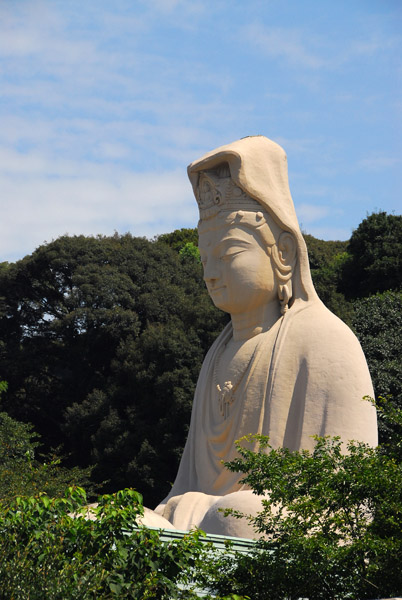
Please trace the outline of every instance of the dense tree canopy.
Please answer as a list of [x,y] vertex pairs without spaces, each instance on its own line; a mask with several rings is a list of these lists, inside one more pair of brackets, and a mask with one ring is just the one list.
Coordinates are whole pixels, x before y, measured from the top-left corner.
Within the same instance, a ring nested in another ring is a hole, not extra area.
[[63,445],[64,451],[70,453],[70,463],[82,466],[96,464],[94,475],[99,481],[110,480],[109,488],[117,489],[129,483],[141,488],[150,504],[159,500],[173,478],[186,436],[195,382],[205,353],[226,318],[213,307],[204,289],[199,262],[191,257],[181,257],[164,242],[116,235],[112,237],[64,237],[41,247],[21,261],[4,267],[1,272],[1,286],[4,296],[0,321],[3,342],[1,370],[10,385],[2,406],[10,415],[33,423],[47,447]]
[[67,487],[73,485],[84,485],[90,494],[95,492],[94,487],[90,481],[90,467],[84,470],[77,467],[69,468],[62,466],[60,457],[53,455],[41,455],[38,451],[39,444],[38,437],[32,429],[32,425],[15,421],[6,413],[0,411],[0,503],[4,506],[10,505],[17,496],[34,496],[44,492],[53,498],[63,496]]
[[[376,397],[380,395],[391,397],[395,405],[402,409],[402,292],[395,292],[390,291],[378,294],[356,301],[354,306],[355,310],[353,324],[369,365]],[[392,435],[393,429],[383,423],[380,414],[379,425],[380,440],[385,441]]]
[[343,320],[350,326],[352,324],[353,310],[351,303],[346,300],[344,293],[340,290],[343,271],[343,265],[347,261],[349,256],[346,251],[347,246],[347,242],[337,241],[325,241],[317,239],[307,233],[304,236],[308,250],[311,273],[315,288],[320,298],[328,308]]
[[400,290],[402,283],[402,216],[390,214],[383,212],[378,212],[367,216],[353,233],[349,242],[347,249],[349,260],[345,262],[342,287],[347,297],[363,297],[388,290]]

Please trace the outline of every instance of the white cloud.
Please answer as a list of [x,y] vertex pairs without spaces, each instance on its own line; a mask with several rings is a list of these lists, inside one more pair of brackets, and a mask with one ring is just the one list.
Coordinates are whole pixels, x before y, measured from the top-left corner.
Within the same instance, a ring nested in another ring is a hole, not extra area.
[[367,31],[364,27],[352,38],[341,39],[342,34],[334,30],[331,35],[325,35],[320,31],[311,27],[310,23],[303,27],[280,27],[255,22],[242,27],[241,36],[261,54],[273,58],[282,59],[292,66],[307,69],[310,73],[324,69],[338,69],[348,63],[361,58],[365,60],[377,54],[392,52],[397,53],[402,41],[402,36],[392,35],[384,31],[378,26],[375,31]]
[[0,173],[0,191],[2,213],[7,216],[1,222],[0,247],[0,260],[15,260],[32,251],[40,244],[64,234],[112,234],[115,229],[121,233],[129,231],[136,235],[154,235],[183,226],[195,226],[197,221],[196,206],[185,171],[152,172],[134,173],[112,164],[99,165],[69,161],[51,161],[46,157],[33,154],[23,157],[2,151],[0,161],[3,166]]
[[210,3],[205,0],[140,0],[145,11],[144,15],[149,22],[155,21],[159,21],[162,16],[165,19],[170,19],[170,23],[177,28],[184,30],[193,30],[199,23],[200,19],[204,18],[206,13],[212,14],[216,8],[215,3]]
[[[330,204],[340,210],[353,200],[363,215],[367,207],[367,193],[357,202],[361,177],[375,189],[374,172],[396,165],[392,144],[388,144],[386,114],[380,128],[371,129],[371,140],[359,135],[362,117],[373,126],[373,116],[385,113],[390,91],[371,78],[371,72],[379,71],[399,43],[397,37],[384,34],[373,20],[371,35],[348,31],[340,41],[334,34],[343,31],[345,16],[357,12],[341,7],[337,24],[322,31],[317,22],[301,19],[297,28],[282,26],[279,4],[272,21],[271,3],[261,0],[229,8],[226,0],[119,0],[115,2],[68,0],[0,0],[0,73],[1,79],[0,176],[2,209],[8,220],[1,237],[1,254],[19,255],[62,233],[111,233],[114,229],[149,235],[197,223],[196,209],[184,167],[205,152],[247,134],[271,132],[289,155],[290,177],[296,201],[305,201],[298,210],[302,221],[324,227],[325,218],[334,226],[334,208],[325,212]],[[334,176],[355,169],[357,185],[351,184],[347,199]],[[364,156],[356,170],[344,156]],[[375,146],[385,148],[389,156],[375,155]],[[364,57],[369,57],[361,81],[359,66],[365,66]],[[260,18],[261,24],[246,26],[250,19]],[[244,42],[256,52],[251,61]],[[352,66],[335,74],[333,70],[341,65]],[[341,218],[348,220],[347,207]],[[379,55],[388,58],[376,62]]]
[[315,205],[303,203],[304,204],[297,205],[297,214],[300,222],[306,224],[310,224],[320,220],[329,215],[331,211],[331,207],[323,205]]
[[380,171],[398,166],[398,165],[402,165],[402,158],[399,157],[385,156],[378,155],[362,159],[357,163],[360,168],[369,170]]
[[278,58],[283,58],[296,66],[303,66],[304,68],[317,69],[321,68],[326,65],[326,61],[316,53],[309,50],[306,42],[307,36],[300,30],[288,28],[270,27],[255,23],[245,27],[243,31],[245,38],[261,52],[267,55]]
[[277,136],[275,141],[286,149],[287,153],[298,154],[303,154],[303,155],[316,153],[322,146],[325,142],[323,138],[318,137],[302,138],[288,138],[281,136]]
[[192,11],[202,10],[202,3],[193,1],[190,3],[186,0],[143,0],[143,4],[150,10],[159,12],[168,13],[178,10],[183,11],[187,11],[194,12]]
[[339,227],[323,226],[319,227],[315,226],[309,226],[306,232],[310,234],[319,239],[328,240],[338,240],[343,241],[348,240],[351,236],[352,230],[346,227]]

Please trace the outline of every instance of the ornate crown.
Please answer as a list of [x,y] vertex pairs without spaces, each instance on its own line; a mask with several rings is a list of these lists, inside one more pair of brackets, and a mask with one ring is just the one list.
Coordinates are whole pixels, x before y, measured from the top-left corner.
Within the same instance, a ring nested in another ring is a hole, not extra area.
[[235,184],[231,178],[229,166],[226,164],[219,166],[216,170],[208,170],[200,172],[196,196],[197,201],[200,213],[200,219],[207,219],[211,218],[223,210],[232,212],[240,210],[251,211],[261,211],[261,207],[259,203],[246,194],[242,189]]

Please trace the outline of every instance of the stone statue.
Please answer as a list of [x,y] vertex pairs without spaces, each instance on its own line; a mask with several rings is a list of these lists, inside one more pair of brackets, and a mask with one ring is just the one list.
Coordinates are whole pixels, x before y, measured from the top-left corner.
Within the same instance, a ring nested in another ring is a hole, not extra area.
[[244,435],[258,433],[269,436],[273,447],[287,447],[293,450],[312,449],[314,445],[313,435],[340,435],[344,441],[353,439],[377,445],[376,409],[362,397],[374,395],[366,362],[358,341],[350,329],[324,306],[318,297],[312,284],[306,246],[299,227],[288,185],[286,155],[281,147],[263,136],[245,138],[212,151],[190,165],[188,171],[200,212],[199,231],[199,247],[208,291],[215,305],[230,314],[231,320],[210,349],[203,363],[195,394],[189,433],[177,476],[171,491],[156,511],[180,530],[198,526],[211,533],[252,537],[247,525],[232,518],[224,518],[218,508],[233,507],[248,513],[257,512],[261,506],[259,498],[239,484],[239,475],[226,470],[221,463],[236,457],[235,441]]

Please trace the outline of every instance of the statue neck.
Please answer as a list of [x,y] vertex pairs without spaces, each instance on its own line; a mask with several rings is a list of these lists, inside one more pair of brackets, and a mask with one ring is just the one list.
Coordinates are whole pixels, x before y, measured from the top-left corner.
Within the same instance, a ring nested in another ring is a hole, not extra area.
[[272,302],[263,306],[259,306],[249,310],[247,313],[231,314],[231,318],[233,330],[233,341],[243,341],[251,338],[270,329],[281,316],[279,303],[275,302]]

